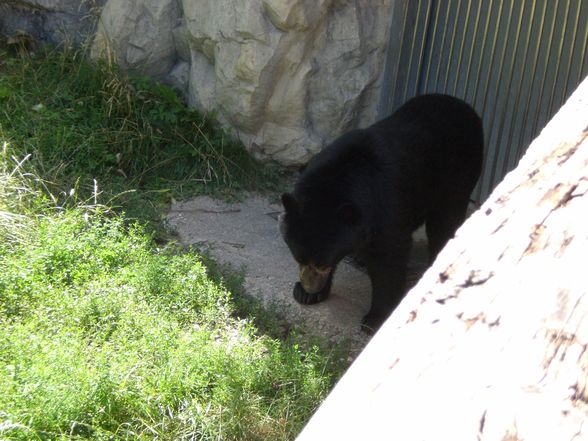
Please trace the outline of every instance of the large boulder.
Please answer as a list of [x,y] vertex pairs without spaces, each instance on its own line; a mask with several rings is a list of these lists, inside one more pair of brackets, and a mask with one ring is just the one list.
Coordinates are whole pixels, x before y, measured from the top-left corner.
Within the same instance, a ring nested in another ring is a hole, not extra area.
[[215,111],[223,123],[232,129],[235,133],[256,156],[288,165],[302,165],[324,145],[346,130],[375,121],[388,38],[390,1],[364,2],[357,0],[144,0],[108,0],[103,10],[93,48],[94,56],[112,56],[123,68],[165,80],[179,89],[185,96],[189,104],[205,111]]
[[160,80],[169,75],[176,62],[176,51],[173,34],[173,30],[181,16],[181,10],[176,0],[123,0],[119,1],[108,1],[103,8],[91,54],[95,57],[114,57],[121,68],[137,74],[147,75]]

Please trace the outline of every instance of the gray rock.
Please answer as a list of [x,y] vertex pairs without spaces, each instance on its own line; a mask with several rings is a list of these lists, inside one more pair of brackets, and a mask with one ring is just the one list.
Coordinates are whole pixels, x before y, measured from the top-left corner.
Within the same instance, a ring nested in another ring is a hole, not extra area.
[[[216,73],[213,65],[208,62],[205,56],[201,53],[195,51],[191,53],[191,66],[188,75],[188,104],[203,110],[209,110],[215,108],[215,87],[210,87],[216,83]],[[209,88],[204,86],[209,85]]]
[[174,40],[174,44],[176,52],[177,57],[183,61],[190,62],[191,58],[191,50],[190,45],[191,35],[186,25],[181,21],[179,25],[172,30]]
[[[131,1],[109,0],[104,9],[94,48],[94,56],[101,56],[108,49],[123,68],[165,79],[179,89],[185,91],[188,103],[205,111],[215,111],[222,123],[232,128],[234,132],[258,158],[276,161],[285,165],[299,165],[305,163],[327,143],[346,130],[374,122],[383,69],[384,53],[388,37],[390,0],[370,3],[357,0],[250,0],[236,2],[232,0],[135,0]],[[179,60],[189,64],[188,70]]]
[[176,0],[109,0],[103,8],[92,50],[92,57],[112,57],[120,67],[131,72],[150,76],[159,79],[165,78],[174,67],[176,59],[176,50],[173,32],[181,15],[181,10]]
[[5,33],[22,30],[43,41],[60,42],[70,33],[80,40],[82,33],[94,29],[95,20],[84,18],[103,5],[91,51],[93,57],[107,57],[132,73],[150,76],[168,83],[184,94],[188,103],[204,111],[214,111],[222,123],[233,131],[258,158],[288,165],[300,165],[306,162],[327,143],[349,129],[370,124],[375,120],[388,35],[391,0],[368,2],[356,0],[100,0],[4,0],[0,6],[0,29]]
[[76,46],[82,45],[93,36],[100,10],[106,0],[2,0],[0,4],[0,35],[9,36],[22,32],[26,33],[41,43],[61,44],[66,42]]
[[185,96],[188,92],[188,82],[190,70],[190,63],[185,61],[179,61],[172,69],[168,75],[166,79],[169,85]]

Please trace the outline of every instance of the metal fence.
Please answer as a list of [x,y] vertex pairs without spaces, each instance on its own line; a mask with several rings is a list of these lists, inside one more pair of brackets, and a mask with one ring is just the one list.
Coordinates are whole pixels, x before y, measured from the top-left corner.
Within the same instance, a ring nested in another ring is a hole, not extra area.
[[393,6],[391,36],[385,76],[386,80],[380,108],[380,116],[387,115],[412,96],[434,92],[446,93],[462,98],[473,106],[483,118],[486,147],[483,174],[473,196],[478,201],[483,201],[505,174],[515,166],[529,144],[580,82],[588,73],[588,0],[397,0]]

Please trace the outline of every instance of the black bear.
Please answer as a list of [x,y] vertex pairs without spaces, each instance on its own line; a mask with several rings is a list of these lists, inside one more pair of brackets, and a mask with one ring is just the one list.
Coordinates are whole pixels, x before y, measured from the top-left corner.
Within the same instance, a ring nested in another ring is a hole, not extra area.
[[483,133],[481,120],[474,110],[462,100],[447,95],[431,94],[412,98],[390,116],[366,129],[354,130],[338,138],[314,157],[300,175],[293,192],[281,195],[285,212],[280,221],[280,231],[293,256],[300,266],[300,281],[294,285],[294,298],[301,304],[311,304],[323,301],[329,294],[335,268],[344,256],[354,254],[365,265],[372,284],[372,307],[361,323],[367,331],[376,330],[403,298],[407,263],[414,230],[425,223],[431,262],[464,220],[470,195],[480,175],[483,155]]

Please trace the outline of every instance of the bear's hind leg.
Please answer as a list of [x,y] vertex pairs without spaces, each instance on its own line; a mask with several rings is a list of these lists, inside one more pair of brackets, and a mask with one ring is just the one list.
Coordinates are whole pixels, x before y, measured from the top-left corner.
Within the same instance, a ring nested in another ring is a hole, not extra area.
[[384,251],[366,256],[366,263],[372,286],[372,295],[370,312],[362,319],[362,329],[369,333],[375,333],[404,297],[407,265],[412,243],[411,234],[399,235],[388,241],[382,242],[395,244]]
[[448,207],[444,207],[429,214],[427,217],[425,225],[428,240],[429,258],[431,263],[435,260],[438,254],[444,247],[448,241],[452,238],[456,231],[465,219],[469,200],[469,199],[455,203]]

